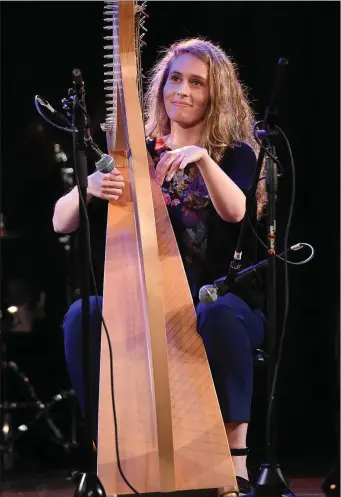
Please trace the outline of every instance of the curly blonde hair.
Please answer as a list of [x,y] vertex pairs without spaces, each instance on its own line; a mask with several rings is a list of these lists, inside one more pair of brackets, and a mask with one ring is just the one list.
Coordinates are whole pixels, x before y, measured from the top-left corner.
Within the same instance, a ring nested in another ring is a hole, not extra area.
[[[210,94],[209,104],[204,119],[204,124],[200,145],[208,150],[209,154],[218,163],[228,147],[233,147],[236,142],[243,142],[248,144],[257,155],[259,147],[253,136],[252,128],[255,121],[253,113],[247,98],[246,89],[239,81],[237,67],[221,48],[211,42],[201,38],[191,38],[176,42],[168,49],[161,52],[161,57],[151,70],[148,76],[148,87],[145,97],[146,122],[145,127],[147,136],[153,138],[170,134],[170,121],[165,108],[163,97],[163,89],[168,77],[172,62],[176,56],[185,53],[190,53],[206,63],[208,67],[208,78]],[[262,216],[266,202],[265,181],[259,181],[256,194],[257,202],[257,218]],[[264,177],[264,164],[260,176]]]

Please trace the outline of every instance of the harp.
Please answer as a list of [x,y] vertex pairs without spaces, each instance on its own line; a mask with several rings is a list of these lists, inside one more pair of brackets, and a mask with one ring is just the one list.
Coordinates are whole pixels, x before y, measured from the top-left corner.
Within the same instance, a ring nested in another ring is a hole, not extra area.
[[105,88],[107,97],[108,113],[104,128],[106,132],[108,149],[125,179],[125,190],[120,200],[109,204],[108,211],[104,281],[103,315],[109,331],[113,354],[113,373],[118,432],[116,441],[110,385],[110,356],[106,337],[102,329],[99,408],[98,453],[98,474],[108,495],[133,493],[120,475],[115,447],[117,441],[121,466],[125,476],[139,493],[167,492],[225,487],[232,492],[238,492],[226,435],[202,340],[196,330],[196,315],[183,266],[160,187],[153,180],[153,167],[148,159],[138,87],[139,46],[138,27],[142,22],[143,9],[137,2],[127,1],[105,1],[105,40],[109,43],[105,47]]

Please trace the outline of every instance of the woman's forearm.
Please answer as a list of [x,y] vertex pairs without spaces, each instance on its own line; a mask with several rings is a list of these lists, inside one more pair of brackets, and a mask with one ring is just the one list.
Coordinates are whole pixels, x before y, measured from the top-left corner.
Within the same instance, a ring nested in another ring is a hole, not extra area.
[[[122,194],[124,186],[124,181],[119,170],[115,168],[112,172],[104,174],[98,171],[88,176],[87,199],[88,203],[93,196],[107,201],[117,200]],[[76,231],[79,226],[79,196],[77,186],[67,194],[59,199],[55,206],[53,218],[53,226],[55,231],[59,233],[70,233]]]
[[197,163],[210,195],[213,204],[216,210],[223,220],[230,222],[238,222],[242,220],[245,214],[246,198],[242,191],[210,157],[207,152]]
[[[74,187],[70,192],[59,199],[55,205],[54,213],[53,218],[53,227],[55,232],[60,233],[69,233],[73,232],[77,230],[79,226],[79,195],[77,187]],[[88,202],[92,196],[91,194],[88,194]]]

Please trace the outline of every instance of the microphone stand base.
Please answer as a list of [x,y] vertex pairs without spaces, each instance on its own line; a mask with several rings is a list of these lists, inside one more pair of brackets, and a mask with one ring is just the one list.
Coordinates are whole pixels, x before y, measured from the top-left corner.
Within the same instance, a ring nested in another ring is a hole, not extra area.
[[261,472],[256,485],[255,489],[252,493],[244,494],[244,497],[296,497],[289,488],[285,480],[281,470],[278,464],[272,464],[266,463],[261,465]]
[[84,473],[81,474],[79,483],[77,488],[74,494],[74,497],[107,497],[103,486],[98,477],[95,473]]

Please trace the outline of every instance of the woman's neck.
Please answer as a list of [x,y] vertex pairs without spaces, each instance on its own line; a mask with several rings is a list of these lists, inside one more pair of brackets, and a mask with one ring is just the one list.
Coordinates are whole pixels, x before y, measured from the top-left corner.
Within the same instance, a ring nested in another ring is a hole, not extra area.
[[193,145],[200,146],[202,127],[203,129],[203,123],[199,123],[199,124],[193,127],[189,128],[182,128],[178,123],[171,122],[171,133],[163,137],[163,138],[167,146],[172,149],[179,148],[186,146]]

